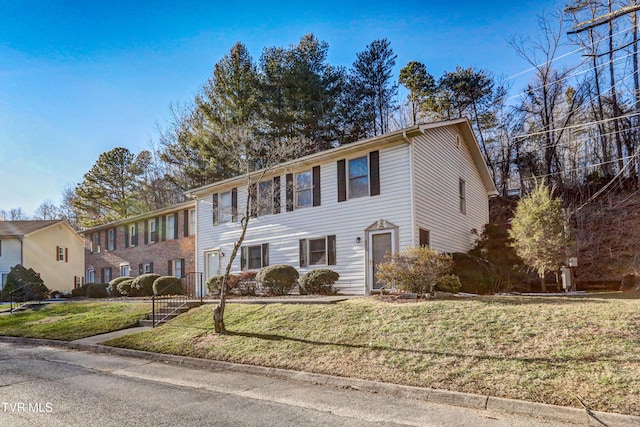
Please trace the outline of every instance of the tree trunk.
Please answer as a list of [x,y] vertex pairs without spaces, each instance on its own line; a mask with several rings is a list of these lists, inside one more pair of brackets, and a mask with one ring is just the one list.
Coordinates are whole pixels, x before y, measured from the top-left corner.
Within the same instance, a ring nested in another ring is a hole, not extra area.
[[541,289],[542,292],[546,294],[547,290],[545,279],[545,275],[544,271],[540,273],[539,274]]
[[214,308],[213,313],[214,329],[216,333],[222,334],[227,333],[224,324],[224,311],[225,305],[222,301],[219,305]]

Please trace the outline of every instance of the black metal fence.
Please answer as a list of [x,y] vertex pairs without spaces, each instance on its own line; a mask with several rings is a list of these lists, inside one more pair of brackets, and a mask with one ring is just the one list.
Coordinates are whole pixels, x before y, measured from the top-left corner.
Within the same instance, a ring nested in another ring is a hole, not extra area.
[[204,274],[201,272],[188,272],[182,280],[182,284],[184,292],[189,298],[199,298],[201,304],[203,299],[204,293]]
[[188,309],[188,297],[185,295],[171,295],[167,296],[159,295],[154,295],[152,298],[152,325],[154,328],[159,324],[169,320],[175,317]]
[[[25,292],[21,290],[27,287],[33,285],[38,285],[38,283],[27,283],[15,289],[10,292],[9,291],[10,309],[10,313],[13,314],[14,310],[14,304],[16,309],[24,303],[28,301],[25,297]],[[40,303],[40,299],[38,299],[37,302]]]

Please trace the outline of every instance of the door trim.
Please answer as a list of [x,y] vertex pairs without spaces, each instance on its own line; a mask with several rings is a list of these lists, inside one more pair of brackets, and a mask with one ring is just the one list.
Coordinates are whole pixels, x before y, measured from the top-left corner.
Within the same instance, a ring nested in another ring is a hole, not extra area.
[[217,269],[218,270],[217,275],[221,274],[220,273],[221,262],[220,257],[220,253],[221,253],[220,249],[213,249],[209,250],[205,250],[204,253],[204,271],[205,279],[204,277],[205,282],[209,277],[211,277],[209,270],[209,259],[208,261],[209,254],[216,254],[218,260],[218,264]]
[[391,232],[391,253],[398,253],[399,241],[399,227],[392,223],[381,218],[381,219],[375,222],[365,229],[365,294],[370,295],[373,291],[373,276],[372,243],[372,236],[378,234],[387,233]]

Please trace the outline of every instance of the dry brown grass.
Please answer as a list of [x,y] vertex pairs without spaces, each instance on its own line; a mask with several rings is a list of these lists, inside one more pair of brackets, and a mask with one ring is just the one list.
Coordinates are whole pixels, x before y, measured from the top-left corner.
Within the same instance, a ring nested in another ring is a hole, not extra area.
[[198,357],[351,377],[579,407],[578,397],[592,409],[640,415],[640,299],[617,295],[612,296],[568,297],[484,297],[469,299],[439,300],[400,304],[378,301],[372,298],[353,300],[330,306],[279,305],[229,305],[226,322],[229,335],[220,336],[213,334],[211,307],[201,307],[156,330],[112,340],[111,345]]

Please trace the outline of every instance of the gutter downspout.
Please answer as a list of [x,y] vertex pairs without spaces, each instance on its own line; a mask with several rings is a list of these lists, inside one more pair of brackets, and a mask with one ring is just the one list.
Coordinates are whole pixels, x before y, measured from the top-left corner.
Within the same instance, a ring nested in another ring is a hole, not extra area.
[[416,229],[415,206],[415,196],[414,173],[414,152],[413,145],[411,141],[408,137],[406,131],[403,131],[402,137],[407,143],[409,147],[409,173],[410,193],[411,197],[410,204],[411,230],[411,239],[412,245],[416,245],[415,233]]

